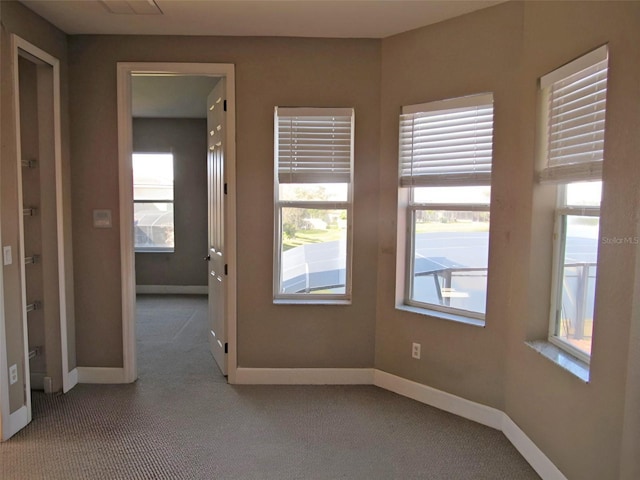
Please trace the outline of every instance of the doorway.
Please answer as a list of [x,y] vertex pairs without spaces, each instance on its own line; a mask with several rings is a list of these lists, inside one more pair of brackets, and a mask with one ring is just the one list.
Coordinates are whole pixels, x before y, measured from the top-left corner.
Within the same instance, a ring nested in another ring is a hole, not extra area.
[[73,298],[67,288],[68,268],[66,254],[70,245],[70,233],[65,227],[65,216],[62,162],[59,60],[19,37],[11,35],[15,128],[15,164],[2,172],[10,177],[13,191],[4,192],[15,201],[15,213],[7,220],[3,249],[3,260],[5,271],[13,271],[10,288],[14,294],[9,301],[5,296],[5,305],[13,320],[5,323],[6,334],[0,345],[0,354],[7,359],[9,396],[2,399],[3,439],[7,439],[31,421],[31,390],[42,390],[46,393],[67,392],[77,383],[77,370],[75,366],[74,325],[68,310]]
[[[124,372],[124,381],[132,383],[137,377],[136,338],[136,285],[135,256],[134,198],[132,171],[132,156],[134,152],[133,123],[133,79],[160,77],[184,77],[188,80],[205,77],[216,80],[226,88],[225,102],[226,112],[224,135],[225,150],[224,180],[227,192],[222,201],[213,202],[215,195],[207,194],[208,218],[207,236],[211,237],[211,211],[222,205],[224,209],[224,235],[226,248],[225,259],[227,266],[224,289],[220,297],[211,294],[212,282],[208,275],[209,286],[206,290],[209,298],[209,304],[223,302],[225,306],[223,323],[226,351],[223,360],[228,367],[228,379],[232,384],[235,380],[236,351],[235,256],[235,110],[234,65],[224,64],[118,63],[118,102],[120,181],[120,213],[121,247]],[[203,262],[203,248],[188,253],[199,262]],[[212,183],[212,170],[208,168],[209,185]],[[208,336],[220,335],[211,328]],[[210,152],[207,148],[208,165],[212,160]],[[201,293],[188,289],[180,293]],[[210,324],[214,321],[209,306]],[[208,128],[203,134],[208,137]]]

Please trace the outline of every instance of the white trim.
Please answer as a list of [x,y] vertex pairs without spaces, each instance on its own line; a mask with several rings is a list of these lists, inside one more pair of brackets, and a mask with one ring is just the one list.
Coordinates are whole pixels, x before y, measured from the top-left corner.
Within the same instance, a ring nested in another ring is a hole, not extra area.
[[11,414],[10,414],[9,418],[7,431],[8,435],[2,440],[6,440],[17,433],[29,423],[30,419],[30,415],[26,405],[20,408]]
[[71,385],[74,386],[78,384],[78,376],[79,376],[78,372],[78,368],[77,367],[72,369],[72,370],[68,372],[68,380]]
[[563,474],[506,413],[496,409],[377,369],[365,368],[253,368],[239,367],[236,372],[236,384],[306,385],[374,385],[420,402],[501,431],[523,457],[544,480],[567,480]]
[[429,405],[501,431],[523,457],[544,480],[567,480],[563,474],[511,419],[507,414],[501,411],[416,382],[375,369],[374,385]]
[[354,108],[338,107],[275,107],[276,114],[276,118],[279,116],[346,116],[350,117],[354,116]]
[[410,398],[487,426],[497,429],[501,429],[503,412],[494,408],[483,405],[419,383],[396,376],[380,370],[375,370],[374,385]]
[[403,106],[402,109],[402,114],[404,115],[408,114],[423,113],[461,108],[475,107],[492,104],[494,104],[493,93],[481,93],[467,96],[441,100],[418,104]]
[[136,294],[187,294],[208,295],[208,287],[205,285],[136,285]]
[[[24,232],[22,210],[22,173],[21,162],[22,158],[20,142],[21,135],[19,98],[20,94],[18,60],[21,50],[29,60],[36,64],[45,64],[51,67],[52,80],[52,103],[53,137],[55,184],[57,255],[60,337],[60,349],[63,391],[67,393],[75,384],[73,377],[69,372],[66,289],[66,280],[67,274],[65,270],[63,189],[62,168],[60,77],[60,69],[59,60],[46,52],[16,35],[12,33],[11,41],[13,69],[16,148],[19,229],[19,255],[16,261],[20,262],[20,270],[23,301],[22,318],[25,356],[24,367],[24,384],[26,393],[27,423],[31,418],[31,397],[30,392],[31,375],[29,371],[27,321],[24,297],[26,291],[24,259]],[[6,345],[1,346],[6,352]],[[34,378],[40,378],[37,374]]]
[[375,370],[370,368],[247,368],[239,367],[236,372],[236,384],[243,384],[291,385],[369,385],[373,384]]
[[577,58],[545,75],[540,78],[540,88],[544,89],[556,82],[588,68],[608,58],[608,45],[605,44],[588,53]]
[[[122,307],[123,362],[125,380],[128,384],[137,378],[137,363],[135,341],[135,262],[133,222],[133,183],[131,161],[132,149],[131,81],[131,69],[127,65],[118,63],[117,70],[118,134],[119,169],[120,236],[121,262]],[[82,381],[83,375],[79,370],[79,380]]]
[[228,347],[228,382],[234,384],[237,365],[236,327],[237,307],[236,296],[237,282],[236,241],[236,198],[235,157],[236,153],[235,112],[235,65],[227,63],[117,62],[118,138],[119,166],[120,241],[121,259],[122,311],[123,351],[123,367],[125,382],[133,382],[137,378],[135,322],[135,292],[136,294],[134,262],[133,208],[131,161],[132,145],[131,74],[176,74],[196,76],[214,76],[224,78],[226,83],[227,109],[227,157],[226,182],[228,186],[225,234],[226,257],[229,273],[227,277],[227,323],[226,327]]
[[539,448],[528,437],[508,415],[504,414],[501,429],[503,433],[512,444],[538,474],[542,478],[546,480],[567,480],[563,474]]
[[86,367],[77,367],[77,373],[78,383],[95,384],[115,384],[130,383],[127,379],[125,368]]
[[25,256],[24,242],[23,193],[22,171],[21,164],[22,155],[21,140],[20,98],[19,75],[19,51],[25,42],[13,33],[11,37],[13,89],[15,133],[15,148],[16,156],[15,161],[17,165],[16,175],[18,204],[17,208],[18,222],[18,257],[14,260],[19,262],[20,284],[21,319],[23,334],[23,380],[25,404],[27,412],[27,420],[23,427],[31,421],[31,381],[29,356],[28,333],[26,302],[26,285],[24,260]]

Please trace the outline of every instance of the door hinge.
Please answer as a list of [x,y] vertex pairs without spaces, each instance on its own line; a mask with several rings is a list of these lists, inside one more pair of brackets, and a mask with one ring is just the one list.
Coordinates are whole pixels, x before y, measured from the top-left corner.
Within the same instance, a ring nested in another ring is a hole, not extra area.
[[224,100],[223,105],[223,111],[225,111],[226,113],[227,109],[227,100]]
[[227,275],[228,275],[228,264],[225,264],[224,267],[224,274]]
[[227,186],[227,183],[224,183],[223,188],[223,192],[226,196],[228,192]]
[[224,347],[224,353],[227,354],[228,352],[228,344],[229,343],[225,342]]

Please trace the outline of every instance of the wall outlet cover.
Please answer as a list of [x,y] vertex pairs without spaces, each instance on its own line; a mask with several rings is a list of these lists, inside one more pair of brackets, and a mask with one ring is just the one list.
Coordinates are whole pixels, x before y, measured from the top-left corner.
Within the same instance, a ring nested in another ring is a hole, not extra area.
[[9,367],[9,377],[10,385],[11,385],[15,384],[18,380],[18,374],[17,365],[15,364]]

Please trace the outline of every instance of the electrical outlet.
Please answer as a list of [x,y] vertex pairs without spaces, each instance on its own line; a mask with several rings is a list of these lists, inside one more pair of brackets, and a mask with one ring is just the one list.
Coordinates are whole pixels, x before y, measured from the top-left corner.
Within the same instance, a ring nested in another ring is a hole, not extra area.
[[18,380],[18,374],[17,365],[15,364],[9,367],[9,375],[10,385],[15,384]]
[[417,343],[413,343],[412,346],[412,357],[415,359],[420,359],[421,355],[421,344]]

